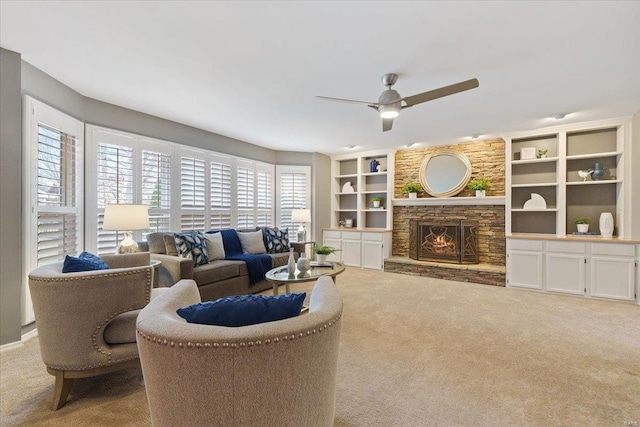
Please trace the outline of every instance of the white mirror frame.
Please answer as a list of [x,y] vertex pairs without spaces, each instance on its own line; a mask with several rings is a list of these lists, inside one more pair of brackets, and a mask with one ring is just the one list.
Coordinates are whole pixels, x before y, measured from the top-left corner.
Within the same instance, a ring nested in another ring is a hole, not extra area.
[[[459,193],[465,188],[469,181],[471,176],[471,164],[467,156],[462,153],[455,151],[440,151],[429,155],[425,158],[421,166],[419,174],[420,182],[426,193],[434,197],[449,197],[457,195]],[[427,169],[430,162],[441,156],[450,156],[459,159],[466,167],[466,172],[455,186],[445,191],[437,192],[430,186],[427,180]]]

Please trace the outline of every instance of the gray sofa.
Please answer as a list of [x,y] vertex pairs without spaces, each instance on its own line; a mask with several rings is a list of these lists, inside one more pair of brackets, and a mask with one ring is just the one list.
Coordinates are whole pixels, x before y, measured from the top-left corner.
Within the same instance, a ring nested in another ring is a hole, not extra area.
[[[146,242],[138,242],[141,251],[149,251],[152,260],[161,261],[160,266],[155,270],[158,277],[158,286],[163,287],[169,287],[183,279],[192,279],[197,283],[202,301],[214,300],[221,297],[232,295],[240,295],[260,292],[271,288],[272,284],[263,279],[251,287],[246,265],[244,261],[224,260],[216,260],[204,265],[194,267],[192,260],[180,257],[177,253],[173,238],[173,233],[169,232],[149,233]],[[289,253],[278,253],[276,254],[268,254],[272,259],[272,268],[287,265]],[[304,247],[295,243],[291,243],[296,259],[300,252],[304,251]],[[252,229],[243,231],[257,231]]]

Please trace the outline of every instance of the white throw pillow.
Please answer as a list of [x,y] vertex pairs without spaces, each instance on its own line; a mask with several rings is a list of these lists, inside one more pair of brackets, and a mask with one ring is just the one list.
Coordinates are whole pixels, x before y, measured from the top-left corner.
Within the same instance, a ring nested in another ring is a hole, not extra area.
[[244,254],[264,254],[267,252],[264,243],[262,229],[254,232],[237,232]]
[[223,241],[221,233],[216,233],[212,234],[204,234],[206,241],[208,256],[209,261],[216,260],[221,260],[225,259],[226,254],[225,253]]

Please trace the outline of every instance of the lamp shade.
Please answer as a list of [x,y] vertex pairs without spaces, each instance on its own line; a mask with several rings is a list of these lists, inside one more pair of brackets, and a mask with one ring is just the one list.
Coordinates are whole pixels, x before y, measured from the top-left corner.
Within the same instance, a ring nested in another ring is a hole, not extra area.
[[148,206],[141,204],[107,204],[105,207],[103,229],[110,231],[128,231],[149,229],[149,225]]
[[310,209],[293,209],[292,212],[292,221],[298,223],[307,223],[311,222],[311,216]]

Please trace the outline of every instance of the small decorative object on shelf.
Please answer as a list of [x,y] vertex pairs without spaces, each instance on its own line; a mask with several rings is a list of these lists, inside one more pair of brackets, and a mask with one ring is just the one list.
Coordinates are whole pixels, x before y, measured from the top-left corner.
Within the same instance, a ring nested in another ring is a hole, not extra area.
[[597,181],[604,177],[607,171],[608,170],[603,167],[602,163],[595,163],[591,174],[592,178],[592,179]]
[[486,197],[486,190],[491,189],[491,184],[489,180],[485,177],[479,177],[470,181],[467,185],[468,188],[476,192],[476,197]]
[[604,212],[600,214],[599,225],[600,232],[602,237],[609,237],[607,238],[613,237],[614,225],[613,216],[611,212]]
[[409,182],[403,186],[402,191],[401,189],[402,194],[408,194],[409,199],[413,199],[417,198],[417,194],[424,192],[423,188],[419,183],[415,182]]
[[524,147],[522,148],[521,149],[521,160],[531,159],[535,159],[536,157],[536,147]]
[[355,188],[352,186],[350,180],[343,185],[342,190],[343,193],[353,193],[355,192]]
[[523,208],[525,210],[543,210],[547,209],[546,200],[539,194],[535,193],[531,193],[531,198],[524,203]]
[[580,216],[575,219],[575,223],[577,227],[578,232],[581,233],[587,233],[588,231],[589,226],[590,222],[589,218],[582,216]]
[[370,161],[370,172],[373,173],[378,171],[378,166],[381,164],[376,160],[375,159]]
[[345,219],[345,227],[348,228],[352,228],[353,226],[353,219],[349,218]]
[[340,250],[333,248],[335,247],[327,246],[317,246],[313,248],[316,255],[317,264],[321,265],[323,264],[327,264],[326,257]]
[[538,153],[539,158],[546,158],[547,156],[548,150],[546,149],[540,149],[539,148]]
[[372,197],[372,203],[374,208],[380,208],[380,204],[382,199],[379,197]]
[[338,223],[339,227],[344,227],[346,223],[344,220],[340,220]]
[[296,264],[297,265],[297,269],[303,274],[310,269],[311,265],[311,259],[307,258],[305,253],[301,253],[301,254]]
[[578,174],[582,179],[583,177],[583,182],[585,182],[587,178],[587,177],[591,175],[593,171],[594,170],[590,169],[585,171],[584,170],[580,170],[579,169]]

